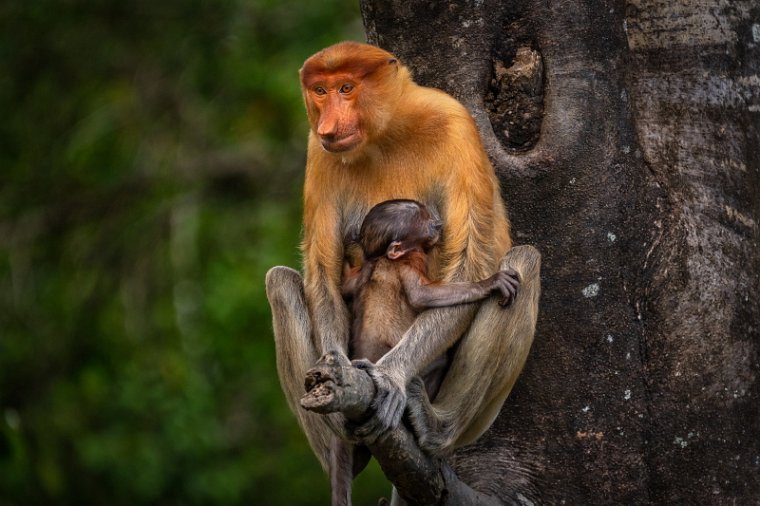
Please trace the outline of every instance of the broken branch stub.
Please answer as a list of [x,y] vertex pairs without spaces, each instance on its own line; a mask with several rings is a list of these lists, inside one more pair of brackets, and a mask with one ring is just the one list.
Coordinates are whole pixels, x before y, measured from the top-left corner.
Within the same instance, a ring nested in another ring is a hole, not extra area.
[[328,352],[306,374],[305,382],[306,394],[301,398],[300,403],[303,408],[320,414],[342,412],[347,419],[353,421],[358,421],[365,418],[376,392],[375,386],[372,380],[366,372],[351,365],[347,358],[336,353]]

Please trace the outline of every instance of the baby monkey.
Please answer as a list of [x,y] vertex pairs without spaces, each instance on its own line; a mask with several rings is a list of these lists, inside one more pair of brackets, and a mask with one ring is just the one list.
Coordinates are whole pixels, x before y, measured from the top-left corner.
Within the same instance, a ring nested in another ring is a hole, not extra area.
[[448,283],[432,282],[428,277],[428,255],[440,239],[442,222],[434,217],[425,205],[413,200],[389,200],[376,205],[369,212],[362,223],[356,243],[360,247],[363,258],[360,266],[352,267],[348,259],[344,264],[343,295],[350,303],[353,314],[349,351],[351,359],[367,359],[374,363],[396,345],[419,313],[425,309],[478,301],[487,298],[492,292],[502,295],[499,305],[508,306],[515,297],[519,284],[518,275],[514,270],[501,271],[482,281]]
[[[374,363],[397,344],[419,314],[425,309],[479,301],[494,293],[501,296],[500,305],[507,306],[515,299],[519,285],[518,274],[512,270],[501,271],[482,281],[449,283],[433,282],[428,277],[428,256],[440,239],[442,224],[425,205],[413,200],[389,200],[376,205],[369,211],[362,224],[357,238],[347,248],[347,258],[344,262],[342,292],[352,311],[353,318],[349,346],[349,358],[364,359]],[[330,473],[334,505],[350,504],[351,480],[366,466],[370,455],[366,448],[354,445],[336,436],[333,441],[330,462]],[[435,398],[448,366],[448,357],[444,355],[427,367],[421,374],[429,399]],[[361,265],[354,266],[351,252],[352,246],[360,248]]]

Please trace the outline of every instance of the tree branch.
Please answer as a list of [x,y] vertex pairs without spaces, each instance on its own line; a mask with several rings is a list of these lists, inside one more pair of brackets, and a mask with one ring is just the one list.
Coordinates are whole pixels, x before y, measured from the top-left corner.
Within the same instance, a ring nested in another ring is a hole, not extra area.
[[[410,505],[493,505],[502,504],[498,500],[474,490],[459,479],[445,461],[427,454],[418,446],[413,433],[402,423],[396,428],[388,431],[367,447],[378,461],[387,479],[392,482],[400,497]],[[322,414],[342,412],[348,421],[361,422],[370,416],[370,408],[376,392],[373,381],[365,371],[355,367],[344,357],[329,352],[322,357],[312,369],[307,372],[305,383],[307,392],[300,401],[303,408]]]

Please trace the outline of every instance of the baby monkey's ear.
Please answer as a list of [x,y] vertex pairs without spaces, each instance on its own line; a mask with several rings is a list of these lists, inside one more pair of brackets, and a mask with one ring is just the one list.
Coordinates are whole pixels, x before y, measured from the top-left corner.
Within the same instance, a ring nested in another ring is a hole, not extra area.
[[389,245],[386,251],[386,256],[391,260],[396,260],[402,257],[411,250],[400,241],[392,241]]

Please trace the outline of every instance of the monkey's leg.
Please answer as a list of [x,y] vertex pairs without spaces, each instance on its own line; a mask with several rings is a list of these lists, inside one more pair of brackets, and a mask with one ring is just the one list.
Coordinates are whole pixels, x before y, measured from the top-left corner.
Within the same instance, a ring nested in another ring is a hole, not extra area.
[[281,385],[289,405],[296,416],[314,452],[325,470],[329,470],[330,452],[330,442],[335,433],[342,431],[343,419],[338,415],[319,415],[300,408],[299,400],[305,392],[304,383],[306,371],[314,366],[320,355],[314,343],[311,325],[304,295],[303,282],[300,274],[295,270],[285,267],[274,267],[266,275],[266,292],[272,310],[276,352],[277,367]]
[[351,506],[351,486],[354,475],[353,470],[354,445],[335,435],[334,435],[331,442],[330,461],[331,506]]
[[507,308],[499,307],[497,298],[493,297],[483,302],[469,329],[460,342],[434,403],[430,404],[420,384],[411,383],[409,387],[409,414],[421,447],[435,454],[441,454],[449,450],[472,442],[490,427],[525,364],[535,332],[540,292],[540,253],[532,246],[518,246],[510,250],[501,261],[501,268],[511,267],[519,273],[520,285],[515,301]]

